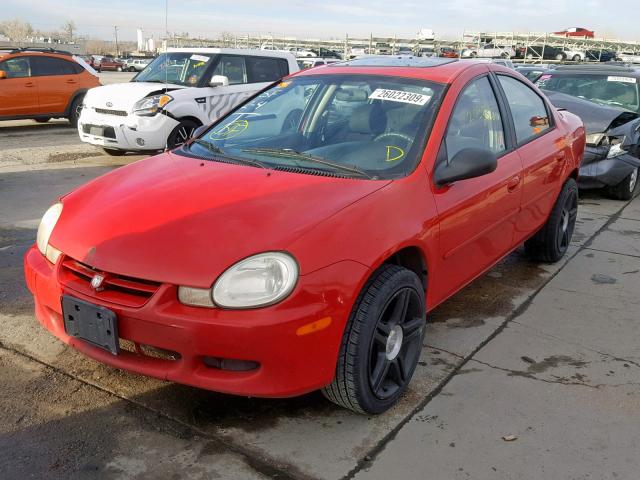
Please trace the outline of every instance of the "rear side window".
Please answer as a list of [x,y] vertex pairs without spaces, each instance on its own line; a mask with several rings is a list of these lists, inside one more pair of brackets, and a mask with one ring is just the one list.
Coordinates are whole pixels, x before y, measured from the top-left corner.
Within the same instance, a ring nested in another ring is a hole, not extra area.
[[51,57],[32,57],[34,75],[39,76],[71,75],[78,73],[75,68],[75,64],[65,60]]
[[30,59],[26,57],[18,57],[16,58],[12,58],[0,63],[0,69],[6,72],[8,78],[22,78],[31,76],[31,66]]
[[483,77],[470,83],[459,96],[450,119],[445,139],[448,159],[450,162],[458,152],[467,148],[483,148],[497,154],[505,152],[505,139],[503,123],[493,89],[487,77]]
[[517,143],[521,144],[544,133],[551,127],[550,117],[544,102],[537,93],[521,82],[515,79],[500,74],[498,78],[506,96],[509,107],[512,114],[515,130]]
[[248,83],[273,82],[289,74],[288,64],[286,59],[262,57],[246,57],[247,79]]

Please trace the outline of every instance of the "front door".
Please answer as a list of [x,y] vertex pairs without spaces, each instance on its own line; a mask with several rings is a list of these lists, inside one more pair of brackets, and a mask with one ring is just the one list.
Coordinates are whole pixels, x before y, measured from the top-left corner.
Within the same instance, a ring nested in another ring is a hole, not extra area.
[[491,173],[475,178],[460,181],[440,188],[434,187],[434,195],[440,221],[440,234],[438,268],[438,281],[432,285],[434,303],[438,303],[461,288],[492,265],[513,248],[515,224],[521,204],[522,186],[522,164],[516,151],[509,151],[506,141],[504,112],[500,110],[493,87],[487,74],[470,82],[460,94],[452,113],[437,161],[454,163],[456,153],[467,148],[481,148],[489,150],[498,156],[498,168]]

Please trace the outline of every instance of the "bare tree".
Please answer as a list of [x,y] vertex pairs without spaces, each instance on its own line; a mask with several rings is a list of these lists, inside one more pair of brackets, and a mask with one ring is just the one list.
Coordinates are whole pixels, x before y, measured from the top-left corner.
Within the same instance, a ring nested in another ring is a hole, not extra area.
[[0,23],[0,32],[10,39],[9,40],[17,42],[25,41],[32,34],[33,30],[32,26],[27,22],[17,19],[10,20]]
[[73,20],[68,20],[62,27],[64,32],[66,33],[68,41],[72,41],[73,40],[73,36],[75,29],[75,24]]

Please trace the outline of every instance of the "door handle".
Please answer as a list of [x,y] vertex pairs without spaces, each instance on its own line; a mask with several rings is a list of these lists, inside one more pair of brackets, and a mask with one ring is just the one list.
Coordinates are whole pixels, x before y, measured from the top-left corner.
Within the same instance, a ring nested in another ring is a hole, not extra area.
[[520,176],[515,176],[510,179],[507,184],[507,188],[509,192],[512,192],[516,190],[520,184]]
[[72,84],[78,83],[76,82],[78,81],[71,79],[67,80],[67,83]]
[[27,82],[26,84],[25,82],[25,87],[33,87],[36,85],[32,82]]

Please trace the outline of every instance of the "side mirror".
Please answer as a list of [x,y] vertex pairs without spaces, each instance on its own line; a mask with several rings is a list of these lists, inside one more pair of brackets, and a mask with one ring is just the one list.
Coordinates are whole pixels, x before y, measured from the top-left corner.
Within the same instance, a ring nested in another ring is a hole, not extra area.
[[211,80],[209,84],[211,87],[224,86],[228,86],[229,84],[229,80],[227,76],[219,75],[214,75],[211,79]]
[[495,154],[489,150],[477,148],[465,148],[456,153],[452,160],[449,162],[444,161],[439,163],[434,173],[434,180],[437,186],[444,186],[460,180],[470,179],[485,175],[496,170],[497,166],[497,158]]
[[6,79],[8,77],[6,71],[2,70],[0,70],[0,79]]

